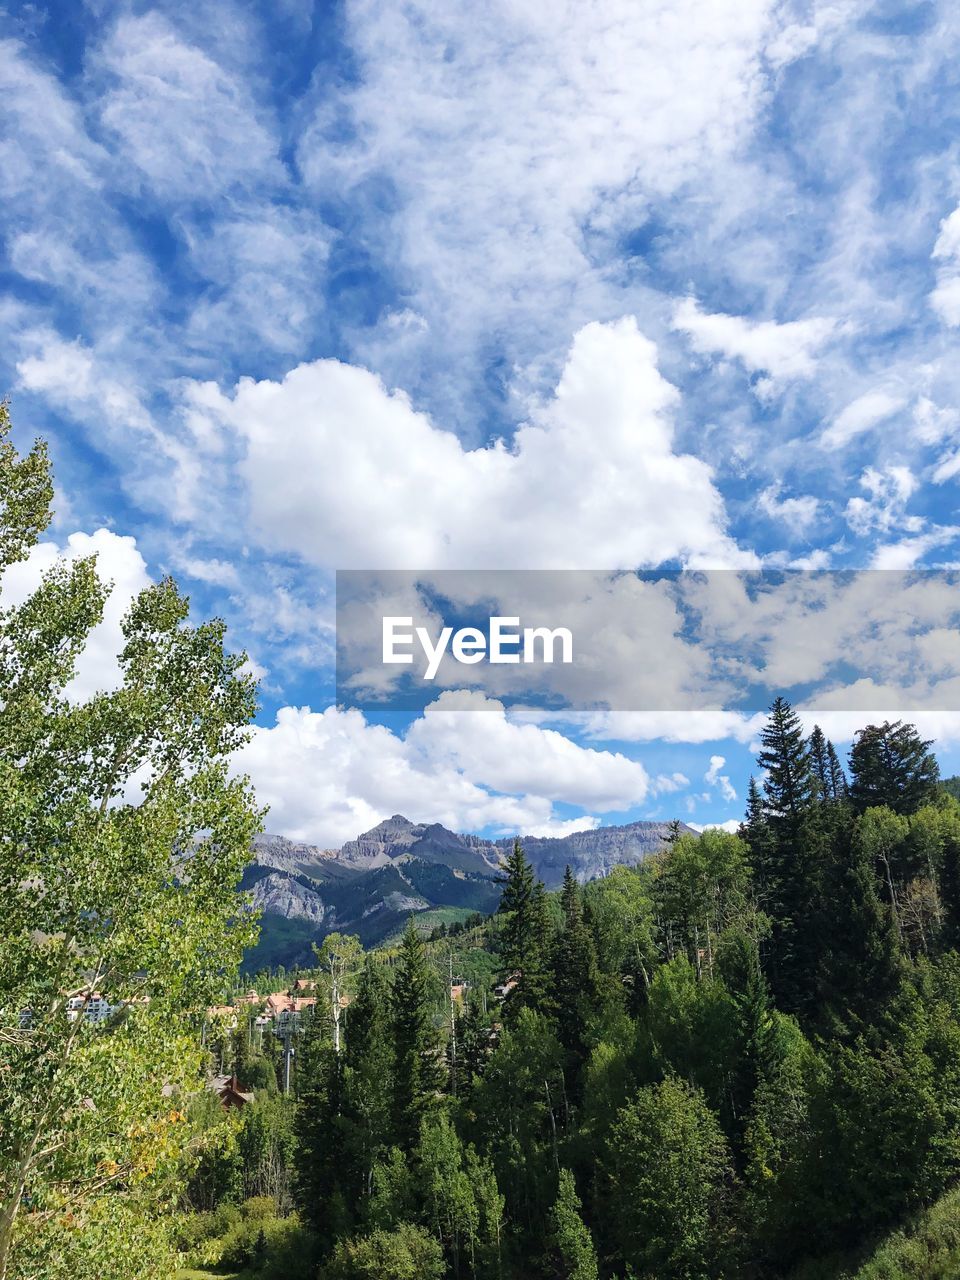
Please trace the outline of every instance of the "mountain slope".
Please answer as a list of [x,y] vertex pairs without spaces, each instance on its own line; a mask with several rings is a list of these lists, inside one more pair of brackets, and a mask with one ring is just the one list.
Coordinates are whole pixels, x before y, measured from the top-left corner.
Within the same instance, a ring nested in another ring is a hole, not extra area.
[[[241,887],[250,891],[261,915],[261,941],[246,958],[246,966],[310,963],[312,943],[333,931],[357,934],[368,947],[388,936],[412,912],[454,907],[487,913],[496,909],[500,894],[500,867],[513,842],[511,837],[495,840],[452,832],[439,824],[417,824],[396,814],[334,852],[273,835],[258,836]],[[523,846],[539,877],[551,889],[559,886],[568,864],[580,882],[607,875],[615,865],[637,865],[661,847],[670,831],[667,823],[637,822],[620,826],[603,827],[563,837],[524,837]]]

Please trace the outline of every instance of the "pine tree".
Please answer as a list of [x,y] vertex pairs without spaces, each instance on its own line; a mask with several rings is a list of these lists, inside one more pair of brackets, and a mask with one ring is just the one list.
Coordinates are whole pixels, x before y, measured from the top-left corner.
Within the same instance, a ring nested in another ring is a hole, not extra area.
[[549,930],[549,921],[543,884],[535,880],[533,868],[525,856],[520,841],[516,840],[511,854],[507,860],[499,910],[506,917],[501,940],[501,951],[506,977],[517,981],[504,1009],[508,1017],[513,1018],[523,1007],[540,1008],[543,1002],[545,993],[545,961]]
[[786,819],[797,822],[808,809],[815,792],[815,784],[808,747],[804,739],[801,722],[786,699],[778,696],[771,706],[768,720],[761,734],[762,750],[757,761],[767,775],[764,782],[765,805],[768,816],[774,821]]
[[363,1201],[371,1195],[373,1166],[389,1143],[391,1128],[391,1100],[394,1070],[390,995],[383,966],[368,956],[358,984],[356,996],[350,1007],[344,1054],[344,1075],[342,1125],[346,1161],[353,1190],[352,1203]]
[[815,725],[808,742],[808,749],[811,768],[817,788],[817,796],[821,803],[826,803],[833,799],[831,774],[827,740],[819,725]]
[[845,801],[848,797],[849,788],[846,775],[832,743],[828,739],[827,744],[828,767],[831,796],[836,802]]
[[767,815],[762,794],[755,777],[751,775],[748,786],[747,803],[745,819],[739,830],[739,834],[749,848],[754,887],[763,906],[770,899],[776,880],[774,855],[776,842]]
[[431,983],[422,941],[411,916],[402,939],[397,973],[392,992],[392,1021],[395,1058],[395,1078],[393,1094],[395,1133],[399,1146],[410,1151],[417,1142],[421,1120],[431,1101],[441,1088],[444,1072],[432,1016]]
[[757,1087],[768,1069],[773,1031],[772,1013],[769,992],[761,970],[759,954],[756,941],[740,930],[732,930],[724,939],[718,955],[718,970],[730,995],[735,1013],[737,1057],[732,1066],[728,1088],[732,1127],[741,1150],[744,1129]]
[[817,784],[799,718],[785,699],[778,696],[772,705],[768,721],[761,734],[762,750],[757,761],[766,772],[764,784],[764,810],[770,830],[771,842],[761,880],[765,908],[772,917],[769,977],[777,1002],[787,1012],[802,1012],[814,999],[818,939],[812,927],[820,907],[822,868],[831,825],[824,822],[822,809],[816,804]]
[[342,1201],[341,1178],[344,1166],[344,1156],[340,1121],[343,1086],[342,1057],[334,1051],[328,1019],[315,1012],[305,1020],[297,1048],[297,1140],[294,1162],[294,1184],[297,1203],[306,1220],[324,1240],[328,1239],[331,1222],[330,1207],[334,1200]]
[[891,907],[879,897],[877,876],[866,844],[845,837],[834,853],[826,879],[822,917],[817,931],[822,941],[818,978],[819,991],[818,1018],[834,1035],[846,1029],[856,1030],[877,1018],[901,986],[901,954]]
[[565,870],[561,899],[563,925],[554,943],[552,954],[553,1000],[555,1005],[558,1037],[570,1055],[574,1076],[578,1073],[587,1052],[586,1028],[589,1017],[596,1007],[598,986],[597,965],[593,939],[584,919],[581,891],[568,864]]
[[861,812],[870,807],[886,806],[899,814],[910,814],[932,800],[936,794],[940,776],[937,761],[929,750],[931,743],[921,739],[915,726],[898,721],[868,726],[856,734],[850,755],[851,782],[850,796],[856,810]]

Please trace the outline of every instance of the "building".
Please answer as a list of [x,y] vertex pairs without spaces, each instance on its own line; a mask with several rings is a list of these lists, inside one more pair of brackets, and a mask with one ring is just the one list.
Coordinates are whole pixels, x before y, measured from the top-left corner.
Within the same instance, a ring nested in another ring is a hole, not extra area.
[[208,1087],[217,1094],[223,1107],[227,1110],[241,1108],[254,1100],[255,1094],[251,1091],[242,1091],[235,1075],[219,1075],[211,1078],[208,1082]]
[[81,990],[70,995],[66,1002],[66,1016],[72,1023],[82,1016],[88,1024],[95,1025],[105,1022],[120,1006],[112,1006],[102,993],[95,991],[85,991]]

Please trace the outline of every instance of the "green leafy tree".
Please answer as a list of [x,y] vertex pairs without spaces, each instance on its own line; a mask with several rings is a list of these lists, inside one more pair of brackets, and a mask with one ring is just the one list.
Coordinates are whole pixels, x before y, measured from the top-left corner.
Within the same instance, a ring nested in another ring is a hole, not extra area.
[[642,1089],[618,1116],[602,1156],[598,1206],[618,1260],[642,1276],[668,1276],[683,1280],[695,1280],[710,1273],[723,1241],[724,1202],[730,1175],[729,1156],[721,1128],[700,1092],[672,1077]]
[[417,1154],[417,1177],[426,1224],[443,1245],[455,1278],[465,1274],[473,1277],[495,1273],[499,1270],[502,1215],[503,1205],[492,1170],[470,1147],[464,1148],[447,1115],[441,1114],[423,1121]]
[[553,1198],[560,1145],[568,1126],[569,1108],[563,1073],[564,1054],[549,1018],[526,1008],[519,1013],[513,1026],[504,1029],[471,1100],[478,1145],[492,1160],[498,1185],[506,1196],[513,1218],[525,1228],[540,1230]]
[[332,1039],[335,1052],[339,1053],[342,1047],[341,1027],[348,982],[363,959],[363,951],[358,937],[335,932],[327,935],[320,947],[313,947],[320,967],[325,977],[327,1000],[332,1031]]
[[292,1099],[283,1095],[265,1092],[257,1095],[253,1102],[243,1108],[237,1140],[242,1171],[244,1197],[269,1197],[284,1214],[291,1208],[291,1169],[295,1139],[294,1128],[295,1105]]
[[[222,622],[188,625],[188,602],[168,579],[139,593],[124,618],[118,687],[81,701],[70,692],[76,663],[101,615],[107,591],[91,558],[54,566],[24,603],[0,611],[0,880],[4,904],[0,951],[0,1277],[130,1277],[162,1274],[168,1266],[162,1215],[178,1193],[189,1131],[184,1102],[202,1080],[203,1060],[194,1013],[214,1000],[254,936],[253,921],[235,892],[260,820],[246,780],[228,778],[228,758],[246,738],[255,706],[255,682],[244,670],[245,656],[228,654]],[[42,445],[20,460],[10,442],[6,408],[0,411],[0,572],[28,555],[49,519],[50,472]],[[94,1025],[85,1013],[98,992],[117,1009],[108,1025]],[[135,1236],[140,1244],[133,1260],[128,1242]],[[140,781],[140,803],[127,801]]]
[[571,1170],[563,1168],[559,1173],[557,1197],[550,1213],[549,1228],[551,1273],[558,1280],[598,1280],[599,1272],[596,1250],[590,1233],[581,1216],[582,1207]]

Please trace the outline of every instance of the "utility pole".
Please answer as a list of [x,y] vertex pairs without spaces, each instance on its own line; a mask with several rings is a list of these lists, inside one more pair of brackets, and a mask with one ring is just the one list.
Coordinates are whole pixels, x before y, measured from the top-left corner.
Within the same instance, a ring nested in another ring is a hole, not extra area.
[[453,990],[453,954],[452,949],[448,955],[448,991],[450,1011],[451,1076],[452,1093],[455,1099],[457,1095],[457,1048],[456,1025],[456,1011]]
[[283,1092],[285,1095],[290,1093],[291,1070],[291,1065],[295,1050],[292,1043],[292,1032],[288,1027],[283,1036],[283,1056],[284,1060],[283,1079]]

